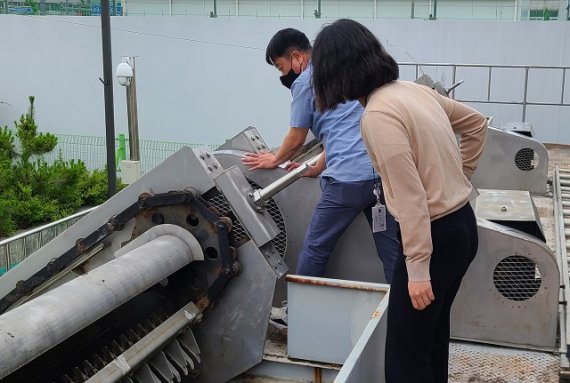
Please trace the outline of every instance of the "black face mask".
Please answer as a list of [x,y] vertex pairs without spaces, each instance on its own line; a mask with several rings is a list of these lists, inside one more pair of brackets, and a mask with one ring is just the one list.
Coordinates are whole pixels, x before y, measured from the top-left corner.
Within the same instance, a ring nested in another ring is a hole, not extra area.
[[286,75],[280,76],[280,80],[283,86],[284,86],[289,89],[290,89],[294,81],[298,78],[300,74],[295,73],[293,69],[291,68],[289,72]]

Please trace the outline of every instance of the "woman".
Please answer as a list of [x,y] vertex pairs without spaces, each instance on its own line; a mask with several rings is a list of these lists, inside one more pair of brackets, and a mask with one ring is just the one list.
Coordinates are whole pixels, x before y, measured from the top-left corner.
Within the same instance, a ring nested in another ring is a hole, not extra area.
[[[465,274],[476,253],[478,244],[476,220],[468,199],[473,187],[468,179],[474,172],[483,151],[487,125],[485,117],[470,107],[440,95],[426,86],[398,80],[399,72],[397,64],[368,29],[355,21],[342,19],[323,28],[317,37],[313,49],[313,83],[318,108],[322,111],[333,109],[340,103],[357,99],[365,108],[361,121],[361,133],[374,167],[383,180],[383,191],[388,209],[399,222],[404,256],[397,261],[390,292],[385,366],[387,383],[447,382],[451,306]],[[458,147],[456,134],[461,137]]]

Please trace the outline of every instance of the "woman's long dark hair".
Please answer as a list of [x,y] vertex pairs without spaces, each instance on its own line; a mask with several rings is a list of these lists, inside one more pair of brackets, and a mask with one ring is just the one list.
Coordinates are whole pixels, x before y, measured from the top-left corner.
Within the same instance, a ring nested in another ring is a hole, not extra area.
[[399,75],[399,69],[395,60],[388,54],[379,41],[366,27],[355,21],[347,19],[341,19],[324,27],[318,35],[313,46],[312,56],[313,74],[313,85],[315,92],[317,107],[322,111],[334,108],[337,104],[367,96],[373,90],[385,84],[398,79]]

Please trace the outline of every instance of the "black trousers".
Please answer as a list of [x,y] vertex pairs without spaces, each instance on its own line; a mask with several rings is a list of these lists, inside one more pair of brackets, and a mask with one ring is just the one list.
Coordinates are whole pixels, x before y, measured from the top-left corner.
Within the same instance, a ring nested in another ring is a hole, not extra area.
[[436,299],[425,309],[420,311],[413,308],[408,291],[408,278],[404,256],[397,261],[391,285],[388,310],[385,369],[387,383],[440,383],[448,381],[448,368],[451,307],[464,276],[477,251],[478,243],[476,220],[471,206],[468,202],[463,208],[431,222],[431,230],[433,251],[430,263],[431,286]]

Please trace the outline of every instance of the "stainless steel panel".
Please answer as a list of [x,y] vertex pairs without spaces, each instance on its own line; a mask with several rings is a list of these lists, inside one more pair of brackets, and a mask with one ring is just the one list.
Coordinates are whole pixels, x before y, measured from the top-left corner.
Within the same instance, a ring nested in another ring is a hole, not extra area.
[[328,363],[343,364],[360,338],[369,321],[375,315],[379,314],[375,311],[379,303],[385,296],[388,290],[388,285],[310,277],[295,275],[287,275],[288,289],[288,357]]
[[534,213],[536,212],[530,195],[528,191],[507,190],[498,190],[478,189],[479,193],[475,211],[478,217],[489,220],[510,221],[536,221],[540,218]]
[[256,128],[249,126],[215,150],[219,151],[230,150],[234,150],[258,153],[264,151],[268,151],[270,150],[264,140],[259,133]]
[[204,312],[204,320],[193,329],[202,353],[202,373],[195,382],[206,383],[214,383],[225,382],[261,362],[263,355],[264,346],[276,278],[273,270],[264,259],[263,255],[251,240],[237,249],[239,261],[241,265],[240,274],[232,279],[210,309]]
[[387,325],[388,293],[380,303],[373,314],[357,343],[352,350],[345,362],[334,383],[359,383],[367,381],[381,383],[385,383],[385,344]]
[[252,200],[247,196],[252,193],[252,188],[238,167],[234,166],[225,170],[214,179],[217,186],[222,192],[228,201],[232,209],[241,222],[251,238],[259,247],[267,243],[277,236],[280,232],[277,226],[267,211],[263,210],[257,211],[251,206]]
[[540,349],[554,350],[556,343],[556,329],[560,278],[557,264],[553,254],[544,243],[529,235],[482,219],[478,219],[479,249],[476,257],[465,276],[452,308],[451,325],[451,334],[453,338],[474,340],[482,342]]
[[526,190],[532,193],[545,194],[547,186],[547,177],[549,157],[547,151],[543,145],[534,139],[509,131],[489,127],[484,151],[478,167],[472,178],[472,182],[477,188],[488,189],[515,190]]

